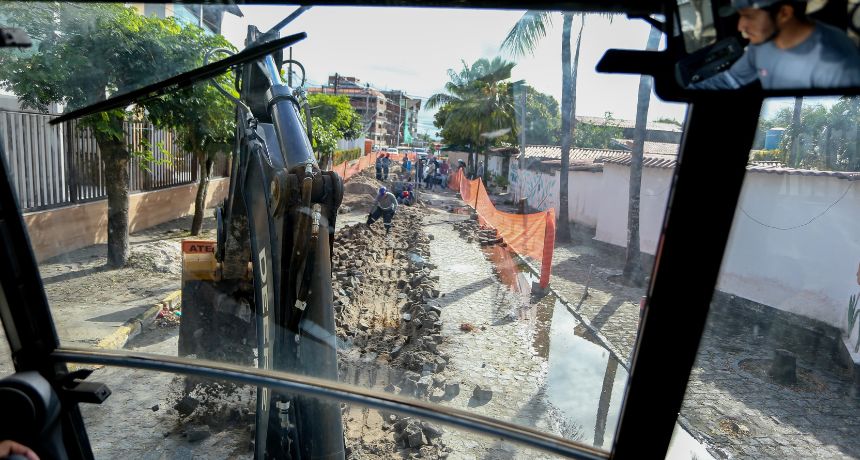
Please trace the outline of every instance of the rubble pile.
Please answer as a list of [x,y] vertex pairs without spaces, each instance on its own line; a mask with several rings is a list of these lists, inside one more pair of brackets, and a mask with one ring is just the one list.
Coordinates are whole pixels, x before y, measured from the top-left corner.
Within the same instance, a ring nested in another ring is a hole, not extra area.
[[344,185],[344,199],[337,213],[343,214],[348,213],[355,209],[369,208],[376,196],[380,187],[385,185],[375,179],[373,169],[368,169],[350,178],[349,182]]
[[476,241],[482,246],[505,245],[503,238],[498,233],[494,228],[481,226],[478,222],[476,214],[472,214],[472,219],[456,223],[453,225],[455,229],[463,239],[470,243]]
[[[176,391],[169,393],[175,397],[169,404],[167,411],[178,416],[175,424],[170,432],[165,432],[164,436],[178,436],[192,443],[200,442],[213,434],[225,431],[235,431],[240,433],[249,446],[253,436],[253,427],[255,416],[253,407],[256,399],[256,388],[241,386],[228,382],[209,381],[196,385],[189,390],[185,381],[186,391]],[[158,410],[159,406],[153,406],[152,410]],[[180,385],[181,379],[174,383]]]
[[[439,279],[432,271],[436,267],[429,262],[431,238],[422,230],[422,212],[421,208],[401,206],[395,216],[391,234],[386,238],[381,221],[369,228],[362,224],[345,227],[336,233],[333,260],[333,289],[339,352],[341,380],[353,384],[376,388],[406,396],[435,401],[451,399],[459,393],[459,382],[449,382],[435,374],[445,369],[450,357],[437,349],[443,340],[442,332]],[[344,416],[347,444],[352,458],[390,458],[396,450],[431,458],[443,458],[448,455],[439,440],[440,431],[424,422],[388,414],[380,417],[372,427],[385,433],[377,442],[369,442],[370,437],[362,432],[368,428],[368,415],[355,416],[352,408],[346,407]]]

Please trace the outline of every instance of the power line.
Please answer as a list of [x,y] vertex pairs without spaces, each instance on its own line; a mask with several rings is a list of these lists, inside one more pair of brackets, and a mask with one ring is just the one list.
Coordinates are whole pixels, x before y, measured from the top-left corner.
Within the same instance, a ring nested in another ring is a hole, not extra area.
[[805,223],[790,227],[778,227],[766,224],[751,216],[745,209],[741,207],[741,212],[747,217],[756,223],[764,227],[771,229],[785,231],[792,230],[803,227],[810,224],[825,214],[845,197],[854,184],[853,180],[846,188],[845,190],[839,198],[828,206],[822,212],[815,216]]

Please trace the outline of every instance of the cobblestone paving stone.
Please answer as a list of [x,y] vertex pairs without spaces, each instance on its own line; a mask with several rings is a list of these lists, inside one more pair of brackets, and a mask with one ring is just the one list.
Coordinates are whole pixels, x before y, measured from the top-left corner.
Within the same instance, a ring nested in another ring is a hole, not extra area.
[[[431,244],[431,261],[439,267],[433,272],[440,277],[443,335],[446,339],[439,348],[452,357],[442,375],[448,382],[460,382],[460,394],[452,400],[441,403],[495,418],[558,433],[558,427],[552,416],[552,410],[545,402],[542,390],[547,372],[547,362],[532,347],[533,328],[529,319],[516,319],[516,301],[494,275],[491,264],[476,243],[470,244],[461,239],[450,223],[434,223],[432,217],[425,228],[439,244]],[[466,433],[454,432],[449,429],[443,437],[445,444],[453,449],[450,458],[550,458],[547,454],[527,451],[521,447]],[[471,397],[476,385],[493,390],[492,399],[482,404]],[[471,332],[461,331],[459,326],[467,322],[477,328]],[[437,221],[450,218],[451,214],[441,216]]]
[[[250,431],[241,428],[222,430],[213,427],[211,435],[199,441],[190,441],[184,434],[184,430],[192,425],[182,421],[173,406],[182,392],[183,378],[174,374],[116,367],[103,367],[95,370],[89,380],[106,384],[112,391],[111,396],[101,405],[81,404],[80,408],[95,458],[113,459],[126,458],[156,460],[179,459],[248,459],[254,456],[249,449]],[[178,341],[178,329],[170,329],[139,336],[128,344],[128,349],[149,353],[175,355]],[[239,390],[247,394],[250,390]]]
[[737,457],[766,458],[858,458],[860,454],[860,416],[860,402],[852,395],[849,376],[829,359],[798,353],[799,378],[808,385],[788,387],[777,384],[748,370],[744,363],[769,361],[773,355],[773,346],[747,328],[730,330],[720,321],[711,321],[705,334],[687,392],[682,412],[710,443]]
[[[583,317],[612,344],[626,362],[635,344],[639,320],[639,298],[647,293],[644,288],[629,287],[610,281],[610,277],[619,275],[623,267],[623,260],[619,260],[616,256],[593,246],[571,244],[567,245],[557,244],[554,251],[551,286],[558,292],[573,306],[579,306],[578,310]],[[588,283],[588,296],[579,304]]]
[[[850,390],[850,376],[829,360],[799,361],[799,365],[811,370],[814,379],[823,385],[818,392],[801,392],[763,381],[740,368],[739,362],[744,359],[771,359],[778,343],[763,341],[750,329],[741,331],[710,317],[702,342],[681,412],[698,440],[716,448],[712,450],[716,457],[753,458],[860,458],[860,403]],[[579,305],[587,279],[589,283],[589,294],[577,311],[628,360],[635,344],[639,318],[638,300],[646,290],[624,286],[611,280],[623,269],[623,259],[601,247],[587,243],[557,245],[554,253],[552,287],[572,305]]]

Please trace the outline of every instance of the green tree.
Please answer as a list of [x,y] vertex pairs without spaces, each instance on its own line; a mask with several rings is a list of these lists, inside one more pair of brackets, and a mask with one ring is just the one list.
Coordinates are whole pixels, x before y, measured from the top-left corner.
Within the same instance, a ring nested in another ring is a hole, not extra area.
[[579,122],[577,129],[574,134],[574,144],[578,147],[601,149],[611,148],[614,139],[621,138],[623,131],[615,122],[611,112],[604,113],[604,120],[598,124]]
[[472,152],[469,160],[473,169],[477,160],[476,155],[488,147],[506,142],[516,142],[516,126],[513,99],[513,84],[507,81],[511,76],[511,70],[515,64],[497,57],[491,60],[483,58],[476,61],[470,66],[463,62],[463,67],[459,73],[452,69],[448,71],[450,81],[446,83],[444,92],[435,94],[429,98],[425,107],[429,109],[440,108],[435,117],[434,125],[441,128],[441,135],[446,142],[452,144],[469,145]]
[[526,96],[526,108],[525,125],[520,128],[525,130],[526,142],[535,145],[558,145],[559,141],[560,117],[559,102],[552,96],[538,91],[530,86],[525,86]]
[[[162,97],[159,104],[148,103],[148,118],[157,127],[174,129],[184,150],[193,154],[199,164],[198,184],[191,230],[192,235],[198,235],[202,227],[206,198],[213,166],[218,155],[229,155],[233,143],[236,125],[235,107],[232,101],[211,84],[201,83]],[[192,25],[184,27],[177,38],[189,50],[200,50],[189,55],[189,67],[198,67],[204,65],[202,51],[220,48],[234,50],[231,44],[219,35],[208,35],[200,28]],[[215,78],[215,82],[227,91],[233,91],[234,85],[232,76],[228,73]]]
[[312,143],[317,154],[318,160],[323,169],[328,169],[333,155],[337,147],[337,142],[341,137],[340,132],[330,123],[325,122],[322,118],[316,116],[312,116],[312,132],[313,136]]
[[312,115],[313,146],[319,158],[320,164],[327,165],[336,147],[338,139],[354,139],[361,135],[362,131],[361,118],[351,105],[348,97],[343,95],[333,95],[317,93],[308,95],[308,101],[311,107]]
[[860,171],[860,140],[858,136],[860,121],[860,97],[842,97],[829,108],[820,103],[808,103],[801,98],[796,98],[794,107],[786,107],[779,110],[773,117],[760,120],[758,138],[762,139],[769,128],[786,128],[779,147],[779,153],[774,155],[791,167],[821,170]]
[[[30,53],[0,53],[0,80],[4,89],[12,91],[25,107],[46,111],[51,103],[61,103],[70,108],[78,108],[142,86],[189,68],[189,54],[196,50],[186,48],[180,37],[182,28],[175,20],[139,16],[132,8],[109,4],[41,3],[36,4],[4,3],[0,8],[0,14],[8,19],[10,24],[32,32],[34,38],[40,41],[38,49]],[[78,125],[83,128],[91,128],[100,150],[105,172],[108,207],[108,266],[122,267],[128,259],[128,164],[132,154],[125,140],[123,123],[130,117],[162,102],[157,99],[138,105],[133,112],[117,109],[86,117]]]

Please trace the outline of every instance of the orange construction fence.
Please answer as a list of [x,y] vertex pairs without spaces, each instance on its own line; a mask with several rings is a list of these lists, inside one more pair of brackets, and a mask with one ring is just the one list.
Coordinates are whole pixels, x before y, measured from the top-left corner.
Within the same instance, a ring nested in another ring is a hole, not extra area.
[[449,179],[449,188],[459,192],[463,201],[476,210],[479,217],[479,223],[493,227],[511,248],[521,255],[526,255],[541,261],[540,274],[540,286],[545,289],[548,285],[551,273],[555,236],[555,214],[554,209],[532,214],[518,214],[508,213],[497,210],[491,201],[481,180],[467,180],[462,169],[458,169]]
[[[377,156],[372,154],[364,155],[355,160],[346,161],[332,167],[332,170],[336,172],[340,175],[344,182],[348,182],[348,179],[369,167],[375,166],[375,163]],[[407,155],[411,160],[415,160],[416,153],[396,154],[391,153],[389,156],[392,162],[397,162],[401,161],[403,155]]]
[[348,180],[353,176],[359,173],[363,170],[375,164],[375,157],[371,155],[364,155],[355,160],[349,160],[332,167],[332,170],[338,173],[341,177],[345,184]]

